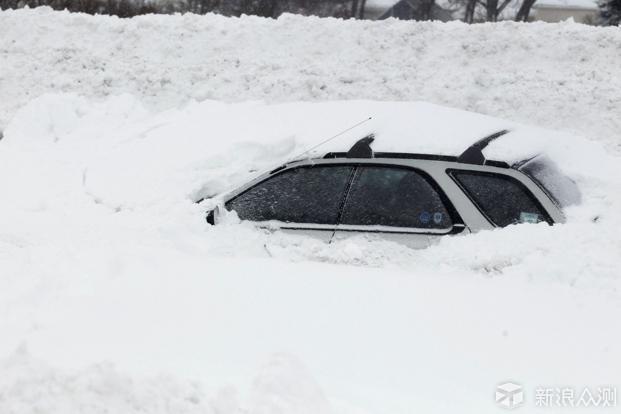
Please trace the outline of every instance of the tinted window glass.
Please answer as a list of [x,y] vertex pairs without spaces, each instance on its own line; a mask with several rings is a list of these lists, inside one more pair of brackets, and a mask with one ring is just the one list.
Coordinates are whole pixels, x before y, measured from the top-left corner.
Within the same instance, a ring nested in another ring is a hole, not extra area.
[[578,187],[575,182],[561,172],[551,159],[545,156],[540,155],[524,163],[519,169],[528,175],[542,186],[554,201],[561,207],[565,207],[581,203],[581,194]]
[[547,215],[535,200],[533,195],[518,181],[510,177],[493,174],[462,172],[451,172],[453,176],[483,213],[496,225],[502,227],[512,224],[525,222],[534,223],[542,221],[550,221]]
[[340,206],[344,196],[345,190],[354,167],[342,166],[316,166],[299,168],[285,171],[258,184],[225,204],[227,209],[236,211],[242,220],[260,221],[275,220],[296,223],[336,224]]
[[340,224],[361,225],[376,225],[436,229],[445,229],[452,227],[452,222],[448,212],[438,193],[429,182],[414,170],[388,167],[359,167],[349,192]]

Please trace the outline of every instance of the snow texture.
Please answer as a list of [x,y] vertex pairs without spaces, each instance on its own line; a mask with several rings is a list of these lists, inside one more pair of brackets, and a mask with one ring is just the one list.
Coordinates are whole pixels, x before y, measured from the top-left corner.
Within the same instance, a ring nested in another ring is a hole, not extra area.
[[[495,384],[510,380],[525,386],[529,413],[534,411],[534,389],[539,386],[584,387],[621,386],[620,334],[615,324],[621,314],[621,236],[621,164],[619,154],[618,79],[614,79],[615,46],[602,39],[618,39],[618,32],[573,25],[458,25],[345,22],[288,16],[278,21],[189,16],[145,17],[126,21],[38,10],[0,13],[1,103],[5,125],[0,157],[0,414],[156,413],[289,414],[499,412],[493,400]],[[309,237],[258,230],[232,217],[220,226],[209,226],[203,218],[210,201],[194,202],[224,192],[370,116],[370,120],[317,150],[344,149],[367,132],[376,132],[378,148],[455,154],[483,134],[507,126],[512,132],[485,150],[490,158],[514,160],[543,151],[581,187],[583,203],[566,209],[567,224],[527,224],[446,239],[423,251],[360,235],[328,245]],[[489,60],[507,61],[512,54],[515,67],[542,73],[527,82],[505,77],[510,64],[491,70]],[[417,71],[415,47],[402,36],[425,39],[423,49],[435,67]],[[483,112],[504,114],[508,120],[427,103],[394,101],[418,97],[467,109],[480,104]],[[457,77],[458,69],[492,74],[486,87]],[[529,65],[514,44],[530,45],[534,60]],[[584,77],[578,76],[581,56],[589,55]],[[86,63],[108,62],[101,74]],[[359,74],[345,83],[339,75],[350,70]],[[337,99],[364,96],[394,102]],[[516,40],[507,50],[496,41],[502,38]],[[506,95],[499,97],[499,79],[506,79]],[[221,102],[203,97],[237,101],[260,99],[268,102]],[[476,48],[452,55],[464,43]],[[565,87],[558,89],[550,79],[564,79]],[[74,63],[57,58],[62,48]],[[448,49],[428,48],[440,39]],[[296,103],[293,99],[333,101]],[[389,48],[388,33],[399,47]],[[564,68],[561,57],[576,64]],[[171,82],[158,82],[166,72]]]
[[227,101],[263,100],[268,102],[357,99],[425,101],[601,139],[617,150],[621,120],[621,30],[615,27],[597,28],[573,23],[549,24],[544,23],[522,24],[510,22],[469,26],[458,22],[453,23],[390,21],[346,21],[286,15],[276,20],[248,17],[233,19],[215,15],[146,16],[130,19],[54,12],[48,8],[0,12],[0,129],[5,126],[18,108],[40,94],[52,92],[74,92],[94,99],[129,92],[158,110],[173,107],[191,100],[217,99]]

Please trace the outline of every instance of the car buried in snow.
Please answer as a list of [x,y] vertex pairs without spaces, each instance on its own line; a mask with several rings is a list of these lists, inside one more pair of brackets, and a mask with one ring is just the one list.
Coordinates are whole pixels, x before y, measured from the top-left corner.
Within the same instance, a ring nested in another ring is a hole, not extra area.
[[486,159],[482,151],[489,143],[508,132],[503,130],[477,141],[459,156],[385,152],[374,152],[371,147],[374,137],[370,135],[360,140],[346,152],[329,152],[320,157],[299,159],[280,166],[225,195],[218,206],[207,213],[207,222],[215,226],[224,214],[233,211],[243,220],[250,221],[263,228],[311,235],[329,242],[355,235],[392,240],[415,247],[425,247],[444,236],[468,233],[522,223],[558,223],[566,221],[562,208],[580,201],[580,194],[576,184],[560,172],[553,162],[543,154],[512,164]]

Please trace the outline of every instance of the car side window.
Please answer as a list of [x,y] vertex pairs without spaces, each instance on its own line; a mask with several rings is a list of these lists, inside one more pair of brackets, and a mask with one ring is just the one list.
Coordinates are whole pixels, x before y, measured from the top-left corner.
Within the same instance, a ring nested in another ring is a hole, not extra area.
[[453,171],[449,173],[484,215],[496,226],[501,227],[519,223],[534,223],[545,221],[551,223],[551,219],[536,199],[524,185],[512,177],[498,174],[467,171]]
[[226,203],[226,209],[236,211],[241,220],[264,221],[274,220],[291,223],[336,224],[341,204],[354,167],[350,166],[311,166],[286,170],[254,186]]
[[452,221],[449,213],[440,195],[427,179],[415,170],[404,168],[373,166],[360,166],[357,171],[346,200],[340,224],[353,225],[373,225],[431,229],[447,229],[452,227]]

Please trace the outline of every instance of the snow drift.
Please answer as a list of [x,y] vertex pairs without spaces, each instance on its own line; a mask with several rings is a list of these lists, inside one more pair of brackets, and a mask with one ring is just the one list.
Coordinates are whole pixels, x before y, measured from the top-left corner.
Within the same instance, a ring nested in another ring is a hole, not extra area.
[[[524,385],[530,412],[534,406],[534,389],[539,386],[597,387],[601,385],[620,386],[621,358],[616,349],[619,342],[621,236],[620,84],[621,34],[618,28],[599,29],[570,23],[476,25],[398,22],[348,22],[287,16],[275,21],[254,18],[228,19],[217,16],[146,16],[129,20],[36,10],[0,11],[0,122],[5,136],[0,142],[0,405],[1,414],[62,413],[134,413],[295,414],[497,412],[492,393],[496,384],[510,379]],[[245,222],[209,227],[203,218],[207,203],[194,203],[231,187],[372,115],[373,120],[330,143],[341,150],[371,130],[385,149],[455,154],[484,134],[507,127],[514,131],[485,150],[491,158],[514,159],[544,151],[581,187],[584,202],[567,210],[568,222],[560,226],[524,225],[448,239],[419,252],[395,244],[356,238],[328,245],[303,237],[259,232]],[[423,100],[498,116],[503,119],[427,104],[402,100]],[[393,102],[339,101],[353,98],[380,99]]]
[[[427,104],[359,101],[285,104],[192,102],[180,108],[153,113],[128,94],[94,102],[75,95],[46,95],[29,103],[13,117],[0,144],[0,184],[4,197],[0,210],[0,354],[7,356],[0,364],[0,412],[35,413],[41,406],[53,413],[104,412],[111,407],[121,412],[186,413],[386,413],[466,411],[480,413],[497,411],[492,398],[494,384],[510,379],[522,382],[532,399],[535,387],[561,383],[576,387],[615,384],[621,363],[614,346],[621,339],[610,323],[620,314],[619,287],[620,163],[599,144],[564,133],[555,133],[482,115]],[[512,159],[544,150],[582,187],[584,202],[566,211],[569,223],[552,227],[540,223],[446,239],[427,250],[415,251],[396,244],[356,238],[327,245],[304,237],[259,232],[245,222],[209,227],[204,220],[205,205],[194,200],[225,190],[370,115],[373,120],[329,143],[340,150],[371,130],[384,149],[401,148],[454,153],[488,131],[509,126],[514,132],[488,148],[490,157]]]
[[52,92],[74,92],[94,99],[129,92],[157,109],[172,107],[190,100],[217,99],[227,101],[262,100],[273,102],[308,100],[358,99],[426,101],[579,134],[604,141],[617,150],[621,127],[621,30],[615,27],[597,28],[573,23],[551,24],[518,24],[509,22],[468,26],[460,23],[416,23],[401,21],[346,21],[288,15],[276,20],[247,17],[233,19],[215,15],[145,16],[132,19],[54,12],[48,8],[0,12],[0,129],[5,126],[18,108],[40,94]]

